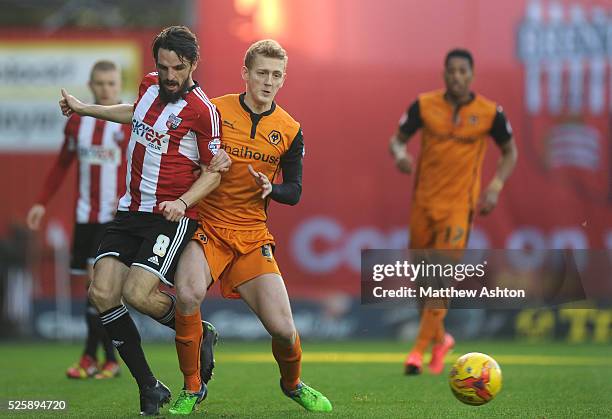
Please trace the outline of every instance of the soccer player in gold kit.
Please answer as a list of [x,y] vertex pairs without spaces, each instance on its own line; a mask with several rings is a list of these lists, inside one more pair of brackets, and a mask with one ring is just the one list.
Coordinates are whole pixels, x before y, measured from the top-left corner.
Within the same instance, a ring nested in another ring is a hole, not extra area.
[[[390,150],[399,171],[410,175],[413,170],[413,159],[406,149],[406,142],[420,129],[422,138],[421,151],[416,165],[413,197],[410,219],[410,249],[464,249],[467,244],[474,214],[477,210],[482,215],[487,215],[495,208],[504,185],[514,168],[517,158],[517,151],[510,125],[501,107],[470,89],[473,76],[473,58],[468,50],[456,49],[449,52],[445,59],[444,77],[446,89],[421,94],[402,117],[397,132],[390,139]],[[405,373],[410,374],[421,374],[423,353],[433,343],[429,371],[434,374],[440,374],[444,367],[444,356],[454,347],[454,339],[444,329],[444,318],[448,310],[448,301],[422,301],[420,328],[415,345],[405,361]],[[480,188],[481,168],[490,136],[502,153],[494,177],[481,194]]]
[[[272,338],[272,352],[279,366],[281,390],[308,411],[332,411],[332,405],[325,396],[301,381],[301,346],[299,336],[294,324],[286,288],[274,255],[275,240],[266,225],[268,206],[271,200],[294,206],[299,201],[302,188],[302,164],[304,145],[300,124],[273,100],[283,84],[286,76],[287,53],[275,40],[262,40],[251,45],[245,56],[242,77],[246,84],[246,93],[231,94],[211,99],[221,114],[223,130],[221,147],[232,157],[232,165],[216,190],[200,202],[198,209],[201,226],[181,256],[176,278],[191,285],[182,289],[190,295],[178,299],[185,301],[190,297],[191,305],[177,305],[177,352],[186,387],[169,411],[175,414],[189,414],[201,400],[198,396],[199,384],[197,343],[201,341],[200,306],[208,287],[218,280],[223,296],[227,298],[242,298],[258,317]],[[273,182],[282,170],[282,184]]]

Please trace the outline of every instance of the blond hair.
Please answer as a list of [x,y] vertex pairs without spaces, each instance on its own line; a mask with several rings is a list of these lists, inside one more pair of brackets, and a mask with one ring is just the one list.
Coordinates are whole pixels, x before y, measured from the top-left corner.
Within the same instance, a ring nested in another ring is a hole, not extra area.
[[118,71],[119,69],[117,65],[113,61],[107,60],[100,60],[93,64],[90,74],[90,80],[93,80],[93,76],[96,71]]
[[272,58],[282,59],[286,68],[288,60],[287,53],[277,41],[270,39],[266,39],[255,42],[251,45],[246,52],[244,59],[244,65],[250,69],[256,55],[261,55],[265,57]]

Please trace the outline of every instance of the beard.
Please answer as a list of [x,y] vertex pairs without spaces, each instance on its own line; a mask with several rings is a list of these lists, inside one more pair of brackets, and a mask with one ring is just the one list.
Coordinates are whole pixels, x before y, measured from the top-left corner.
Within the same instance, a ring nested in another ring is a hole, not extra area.
[[[186,92],[188,88],[187,84],[189,79],[186,79],[179,87],[175,92],[171,92],[167,90],[166,86],[167,80],[160,80],[159,83],[160,90],[159,95],[161,100],[165,103],[174,103],[181,99]],[[172,85],[179,85],[176,82]]]

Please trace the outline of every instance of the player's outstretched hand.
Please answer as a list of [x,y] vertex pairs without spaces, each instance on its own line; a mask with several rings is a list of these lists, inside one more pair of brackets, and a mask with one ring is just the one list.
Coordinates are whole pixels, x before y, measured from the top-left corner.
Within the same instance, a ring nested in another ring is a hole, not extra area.
[[186,204],[178,199],[174,201],[164,201],[159,204],[159,208],[166,219],[167,220],[173,222],[179,222],[185,214],[186,209]]
[[44,206],[40,204],[35,204],[29,211],[27,215],[26,221],[28,228],[34,231],[38,230],[40,226],[42,220],[45,214],[46,210]]
[[207,168],[207,171],[212,172],[216,172],[223,173],[228,171],[232,163],[230,156],[221,148],[214,156],[211,160]]
[[248,168],[250,173],[254,178],[258,186],[262,189],[262,194],[261,196],[264,200],[272,191],[272,185],[267,176],[260,172],[256,172],[249,163]]
[[59,105],[62,112],[64,116],[70,116],[73,112],[78,114],[83,110],[84,104],[73,96],[67,93],[67,91],[62,87],[61,92],[62,97],[59,101]]

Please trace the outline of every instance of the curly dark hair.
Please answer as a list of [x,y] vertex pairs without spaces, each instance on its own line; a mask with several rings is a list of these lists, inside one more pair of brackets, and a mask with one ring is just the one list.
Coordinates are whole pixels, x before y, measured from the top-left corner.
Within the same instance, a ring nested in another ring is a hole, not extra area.
[[161,48],[174,51],[182,62],[187,61],[191,64],[196,63],[199,59],[199,46],[196,35],[191,30],[185,26],[172,26],[164,29],[156,36],[152,47],[154,59],[157,63],[159,49]]

